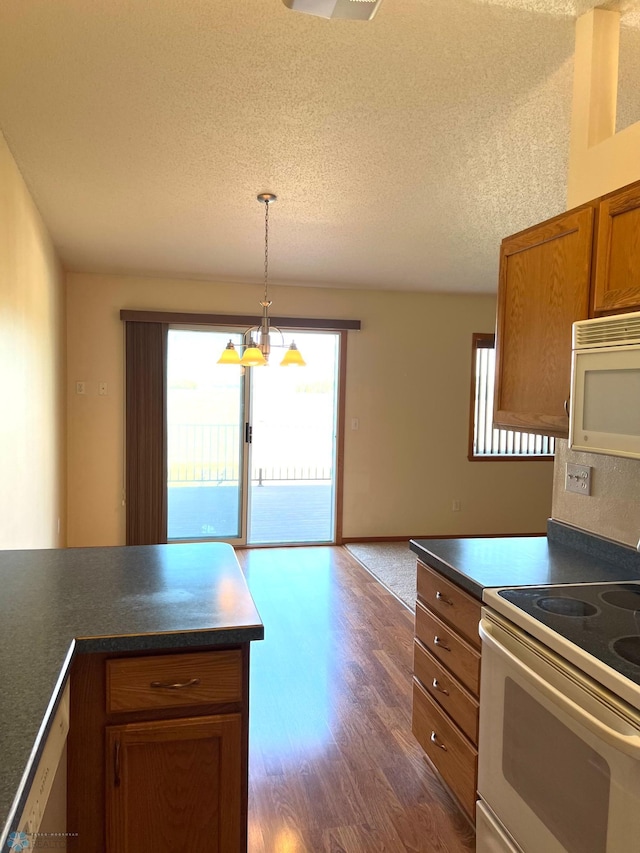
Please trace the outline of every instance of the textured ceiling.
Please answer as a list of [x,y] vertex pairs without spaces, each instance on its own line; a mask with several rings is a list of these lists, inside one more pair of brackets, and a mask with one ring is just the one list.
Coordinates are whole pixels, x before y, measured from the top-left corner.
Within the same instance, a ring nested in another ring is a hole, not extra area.
[[[264,209],[254,198],[267,189],[280,197],[271,210],[271,279],[275,283],[472,292],[495,291],[499,239],[565,208],[575,15],[597,4],[574,0],[385,0],[373,22],[330,21],[290,12],[280,0],[95,0],[2,0],[0,7],[0,125],[68,269],[174,275],[236,281],[260,280]],[[640,74],[630,58],[621,100],[631,121],[640,118]]]

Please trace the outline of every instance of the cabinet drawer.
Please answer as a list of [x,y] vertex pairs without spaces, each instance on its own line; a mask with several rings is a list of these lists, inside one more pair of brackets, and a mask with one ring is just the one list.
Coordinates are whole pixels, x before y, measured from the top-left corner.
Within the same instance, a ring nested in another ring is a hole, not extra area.
[[480,649],[480,640],[478,630],[481,612],[481,603],[429,567],[418,561],[417,566],[417,593],[431,611],[435,613],[467,638],[470,643]]
[[242,659],[240,649],[223,651],[173,655],[150,656],[107,660],[106,665],[106,684],[107,712],[112,713],[242,701]]
[[479,689],[480,654],[470,645],[443,622],[428,610],[418,601],[416,606],[415,632],[417,637],[432,655],[443,664],[451,672],[477,697]]
[[432,700],[415,678],[413,684],[413,704],[412,731],[430,759],[469,817],[474,821],[477,777],[477,751]]
[[418,641],[414,641],[414,675],[429,694],[447,713],[470,740],[473,744],[477,745],[478,735],[478,701],[460,685],[460,684]]

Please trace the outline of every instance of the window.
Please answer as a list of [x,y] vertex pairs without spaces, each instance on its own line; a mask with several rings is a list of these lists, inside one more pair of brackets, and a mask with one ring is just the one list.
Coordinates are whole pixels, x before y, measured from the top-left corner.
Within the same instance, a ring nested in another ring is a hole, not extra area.
[[493,428],[493,409],[495,366],[495,335],[476,333],[473,335],[472,352],[471,401],[471,411],[469,437],[469,460],[492,459],[519,459],[528,458],[548,459],[553,456],[555,448],[555,439],[550,436]]

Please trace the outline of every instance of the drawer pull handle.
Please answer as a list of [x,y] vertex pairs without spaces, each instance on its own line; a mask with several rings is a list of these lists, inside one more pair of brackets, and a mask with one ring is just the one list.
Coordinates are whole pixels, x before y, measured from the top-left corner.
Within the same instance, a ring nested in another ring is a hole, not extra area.
[[436,599],[441,602],[450,606],[453,606],[454,602],[444,594],[437,590],[436,595]]
[[439,742],[438,737],[435,731],[431,732],[430,740],[433,744],[445,751],[447,751],[447,746],[442,743]]
[[449,695],[449,691],[441,686],[437,678],[433,678],[432,684],[433,688],[447,696]]
[[167,682],[153,681],[150,683],[150,687],[156,689],[163,689],[176,690],[191,687],[200,684],[200,678],[193,678],[186,681],[173,683]]
[[444,642],[438,635],[434,635],[434,644],[439,647],[445,650],[450,651],[451,651],[451,647]]

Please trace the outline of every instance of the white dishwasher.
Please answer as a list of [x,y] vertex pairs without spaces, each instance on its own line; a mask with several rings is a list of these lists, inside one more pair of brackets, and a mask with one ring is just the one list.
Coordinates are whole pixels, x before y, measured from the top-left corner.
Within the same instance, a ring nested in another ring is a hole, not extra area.
[[[66,818],[66,777],[67,737],[69,729],[69,703],[70,685],[67,681],[41,754],[18,826],[17,832],[13,834],[14,841],[19,845],[22,838],[22,847],[18,846],[14,849],[23,849],[26,840],[30,847],[47,846],[43,839],[55,840],[55,850],[66,850],[67,825]],[[10,846],[12,836],[10,834],[8,844]]]

